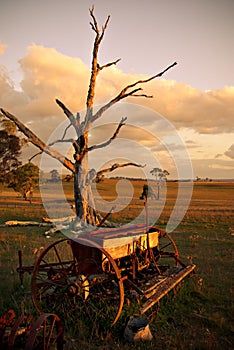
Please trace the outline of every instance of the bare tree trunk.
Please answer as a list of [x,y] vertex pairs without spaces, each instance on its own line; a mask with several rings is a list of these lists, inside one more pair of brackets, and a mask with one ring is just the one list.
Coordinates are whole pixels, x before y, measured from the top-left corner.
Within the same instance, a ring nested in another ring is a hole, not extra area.
[[92,192],[91,187],[92,182],[89,178],[88,157],[88,152],[86,151],[88,147],[88,132],[84,133],[86,134],[80,136],[76,142],[76,153],[74,157],[75,159],[74,185],[74,194],[76,214],[76,219],[74,225],[80,225],[87,223],[95,226],[98,225],[98,221],[94,205],[94,201]]

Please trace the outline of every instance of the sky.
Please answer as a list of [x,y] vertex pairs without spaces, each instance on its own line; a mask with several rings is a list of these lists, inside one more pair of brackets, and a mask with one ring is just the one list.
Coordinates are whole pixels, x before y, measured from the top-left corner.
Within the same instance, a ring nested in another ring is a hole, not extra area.
[[[128,118],[126,127],[122,128],[119,139],[103,152],[91,156],[90,161],[92,165],[98,167],[121,158],[146,163],[147,172],[158,166],[169,171],[172,179],[178,177],[178,163],[182,164],[177,152],[183,148],[183,153],[192,163],[194,177],[209,178],[234,178],[234,47],[233,43],[234,21],[234,0],[148,0],[142,1],[134,0],[91,0],[1,0],[0,23],[0,106],[14,114],[45,141],[54,137],[53,133],[64,120],[63,114],[54,101],[59,97],[73,112],[84,111],[89,80],[94,34],[89,24],[90,20],[89,9],[94,5],[96,17],[100,27],[104,24],[107,16],[111,16],[99,54],[99,63],[103,64],[122,58],[119,63],[100,72],[97,83],[95,102],[97,106],[105,103],[118,94],[123,87],[131,83],[154,75],[176,61],[177,65],[171,69],[160,79],[156,79],[147,84],[141,85],[145,94],[153,95],[153,98],[135,97],[128,98],[124,103],[108,112],[106,116],[94,126],[90,133],[90,143],[96,143],[111,137],[117,124],[124,115]],[[36,151],[26,147],[24,154],[25,159]],[[135,176],[139,175],[135,169],[130,169],[127,174]]]

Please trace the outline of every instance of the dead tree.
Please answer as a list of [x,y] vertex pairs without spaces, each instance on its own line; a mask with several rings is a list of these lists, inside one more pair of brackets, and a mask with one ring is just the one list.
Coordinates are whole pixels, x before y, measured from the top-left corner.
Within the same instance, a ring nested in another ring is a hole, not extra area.
[[[117,138],[121,128],[124,126],[127,118],[122,118],[112,136],[107,140],[100,144],[89,146],[88,138],[89,130],[94,122],[101,118],[104,112],[105,112],[118,102],[129,97],[135,96],[149,98],[153,97],[145,94],[141,93],[142,89],[139,84],[144,84],[156,78],[160,77],[177,63],[175,62],[159,73],[143,80],[139,80],[125,87],[112,99],[101,107],[95,113],[93,109],[96,84],[96,80],[100,72],[104,69],[117,64],[120,59],[101,65],[98,63],[98,55],[99,49],[109,22],[110,15],[100,30],[94,12],[94,7],[90,11],[91,20],[90,25],[95,34],[92,57],[92,65],[86,104],[86,113],[82,122],[78,112],[75,116],[64,103],[57,99],[56,102],[63,111],[69,121],[69,126],[73,127],[76,135],[74,139],[65,139],[66,129],[62,138],[49,145],[44,142],[16,117],[4,109],[0,108],[3,115],[15,123],[19,130],[27,137],[29,141],[39,149],[41,154],[43,152],[56,159],[65,167],[73,173],[74,177],[74,195],[76,214],[76,224],[86,223],[93,225],[98,225],[98,219],[95,211],[91,188],[91,184],[95,177],[122,167],[132,166],[141,167],[141,164],[132,163],[114,164],[110,167],[102,170],[96,173],[94,169],[89,170],[88,165],[88,153],[101,148],[108,146],[113,140]],[[71,142],[74,148],[73,161],[57,151],[52,147],[55,142]]]

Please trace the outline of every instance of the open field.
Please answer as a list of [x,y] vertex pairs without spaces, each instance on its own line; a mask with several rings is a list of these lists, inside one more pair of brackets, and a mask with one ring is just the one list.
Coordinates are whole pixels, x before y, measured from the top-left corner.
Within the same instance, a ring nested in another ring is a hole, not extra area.
[[[218,349],[233,349],[234,340],[233,299],[233,275],[234,209],[234,183],[224,183],[212,182],[210,183],[195,183],[191,202],[185,217],[172,234],[178,246],[181,259],[186,262],[191,261],[197,265],[196,275],[186,280],[176,294],[173,293],[162,301],[157,316],[149,326],[154,337],[152,343],[140,344],[134,348],[141,349]],[[35,257],[33,253],[35,248],[45,247],[63,235],[58,233],[54,237],[46,238],[42,235],[46,228],[32,227],[9,227],[0,229],[0,314],[9,308],[14,308],[19,314],[23,306],[31,312],[35,312],[30,299],[29,276],[25,276],[24,287],[20,287],[19,279],[16,269],[18,263],[17,252],[19,248],[23,250],[25,264],[33,264]],[[0,225],[7,220],[17,219],[22,220],[39,220],[47,215],[40,200],[39,192],[35,193],[34,203],[30,205],[17,196],[13,191],[0,187],[0,208],[1,212]],[[92,339],[86,334],[78,320],[74,317],[65,331],[66,341],[65,350],[79,349],[81,347],[88,349],[134,349],[132,345],[125,344],[120,336],[119,329],[113,332],[112,338],[107,340]],[[111,220],[118,223],[131,222],[143,209],[143,202],[139,198],[142,191],[143,181],[133,181],[133,197],[124,209],[111,215]],[[158,219],[158,225],[163,228],[169,219],[178,191],[178,183],[167,183],[166,205]],[[97,185],[98,194],[111,203],[117,196],[116,180],[106,180]],[[68,199],[72,203],[72,184],[64,183],[64,190]],[[66,215],[61,207],[54,216]]]

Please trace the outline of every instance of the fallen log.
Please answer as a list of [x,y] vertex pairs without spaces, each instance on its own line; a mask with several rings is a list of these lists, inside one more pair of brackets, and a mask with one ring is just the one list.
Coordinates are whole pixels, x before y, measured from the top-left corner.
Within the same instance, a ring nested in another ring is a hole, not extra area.
[[47,223],[54,223],[52,224],[61,223],[70,223],[74,221],[75,217],[76,216],[69,216],[69,217],[53,218],[55,219],[44,217],[43,216],[42,220]]
[[23,221],[13,220],[9,220],[11,221],[6,221],[5,223],[0,226],[2,227],[19,226],[34,226],[45,227],[52,226],[53,228],[54,224],[53,223],[49,223],[32,221]]

